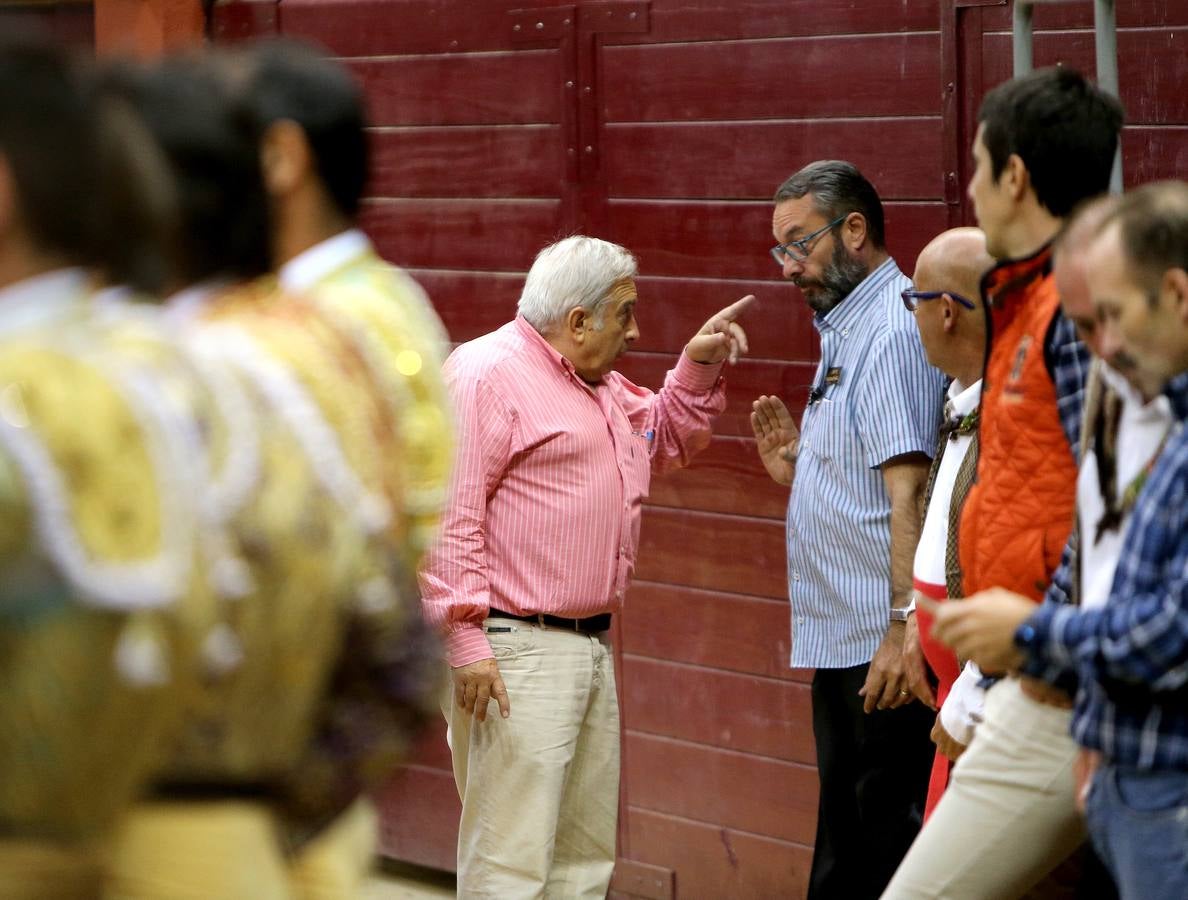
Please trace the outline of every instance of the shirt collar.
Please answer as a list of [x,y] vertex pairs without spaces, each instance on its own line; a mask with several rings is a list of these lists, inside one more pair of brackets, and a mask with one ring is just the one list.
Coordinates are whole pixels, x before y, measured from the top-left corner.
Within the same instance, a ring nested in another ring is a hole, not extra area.
[[171,321],[178,322],[190,321],[199,317],[209,304],[213,297],[229,286],[230,282],[223,279],[211,279],[188,287],[174,293],[165,300],[166,315]]
[[34,326],[54,319],[70,308],[78,305],[88,293],[86,272],[80,268],[65,268],[24,279],[0,290],[0,316],[3,320],[5,329]]
[[1171,404],[1173,414],[1175,418],[1182,421],[1188,418],[1188,372],[1183,372],[1171,379],[1164,388],[1164,393],[1168,398]]
[[835,331],[848,338],[850,329],[861,321],[880,292],[899,272],[898,268],[893,258],[889,257],[868,274],[839,304],[827,313],[815,315],[812,321],[819,332]]
[[947,398],[947,414],[957,416],[964,416],[970,413],[978,406],[982,390],[982,378],[968,387],[963,386],[958,380],[954,379],[949,386]]
[[1052,243],[1048,242],[1029,256],[1016,259],[1009,259],[999,262],[984,275],[981,282],[981,294],[991,306],[1000,306],[1009,295],[1025,288],[1035,281],[1047,275],[1051,270]]
[[371,251],[372,245],[364,233],[357,229],[349,229],[317,244],[299,254],[281,267],[278,274],[281,285],[287,290],[297,292],[307,291],[336,270],[353,260]]
[[551,365],[558,367],[571,376],[576,376],[576,371],[572,363],[558,351],[522,316],[517,316],[514,321],[514,325],[520,335],[528,345],[531,351],[537,354],[539,358]]

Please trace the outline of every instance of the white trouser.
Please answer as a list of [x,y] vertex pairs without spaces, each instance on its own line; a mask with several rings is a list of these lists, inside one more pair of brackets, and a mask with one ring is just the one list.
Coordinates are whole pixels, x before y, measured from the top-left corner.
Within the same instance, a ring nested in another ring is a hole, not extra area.
[[1067,857],[1085,840],[1085,824],[1075,808],[1073,765],[1078,749],[1069,734],[1071,711],[1041,704],[1023,695],[1018,679],[1010,678],[996,684],[986,695],[984,722],[978,727],[971,745],[955,765],[948,788],[911,847],[883,896],[884,900],[939,898],[946,900],[975,900],[1019,897]]
[[490,618],[484,625],[507,689],[512,714],[502,720],[496,702],[490,701],[485,722],[476,721],[454,705],[452,687],[443,699],[455,777],[463,807],[458,841],[458,897],[513,899],[605,898],[614,866],[618,806],[620,734],[612,651],[605,635],[594,636],[502,618]]

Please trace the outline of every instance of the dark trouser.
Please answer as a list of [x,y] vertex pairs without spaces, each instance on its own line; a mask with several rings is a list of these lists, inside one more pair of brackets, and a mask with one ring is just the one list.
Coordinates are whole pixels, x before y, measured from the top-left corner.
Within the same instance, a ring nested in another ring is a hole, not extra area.
[[877,900],[920,829],[935,747],[929,736],[936,714],[918,702],[896,709],[863,713],[863,698],[857,695],[865,681],[868,664],[849,668],[816,670],[812,684],[813,721],[820,781],[820,796],[815,848],[808,895],[811,900]]

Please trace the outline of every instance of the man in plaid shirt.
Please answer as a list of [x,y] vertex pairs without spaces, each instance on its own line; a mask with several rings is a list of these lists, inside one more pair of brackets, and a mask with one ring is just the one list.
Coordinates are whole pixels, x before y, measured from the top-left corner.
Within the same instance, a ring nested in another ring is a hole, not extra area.
[[1094,610],[1047,602],[1037,611],[1029,601],[997,588],[939,610],[936,633],[983,666],[1019,668],[1043,676],[1065,667],[1078,673],[1079,685],[1072,728],[1076,741],[1089,751],[1091,776],[1086,813],[1093,843],[1116,878],[1123,898],[1188,897],[1188,534],[1188,435],[1182,425],[1188,417],[1188,183],[1170,182],[1145,186],[1125,197],[1105,223],[1091,251],[1088,273],[1105,343],[1119,346],[1138,362],[1144,389],[1164,392],[1176,421],[1160,454],[1137,486],[1134,510],[1107,604]]

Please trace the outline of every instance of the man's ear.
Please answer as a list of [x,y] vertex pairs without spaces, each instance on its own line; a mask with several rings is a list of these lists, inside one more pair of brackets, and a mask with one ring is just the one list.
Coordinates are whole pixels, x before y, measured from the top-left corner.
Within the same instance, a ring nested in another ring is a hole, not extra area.
[[591,318],[588,312],[582,306],[576,306],[569,310],[565,318],[565,325],[572,340],[579,344],[584,342],[586,332],[590,330]]
[[841,226],[841,234],[843,242],[848,249],[853,252],[860,251],[865,245],[868,234],[867,221],[861,213],[851,212]]
[[1009,191],[1011,197],[1017,202],[1022,200],[1030,186],[1030,176],[1025,164],[1018,154],[1011,154],[1008,158],[999,178],[999,183]]
[[943,328],[946,333],[952,332],[956,327],[958,318],[957,317],[956,302],[950,294],[946,292],[939,298],[943,311]]
[[279,120],[266,129],[261,144],[261,161],[266,187],[270,194],[277,195],[289,193],[298,185],[310,171],[312,166],[312,156],[307,137],[301,127],[291,120]]
[[4,156],[0,154],[0,239],[9,234],[18,218],[18,201],[15,183],[10,166]]
[[1169,292],[1173,307],[1181,322],[1188,326],[1188,272],[1179,268],[1174,268],[1166,271],[1162,279],[1161,291]]

